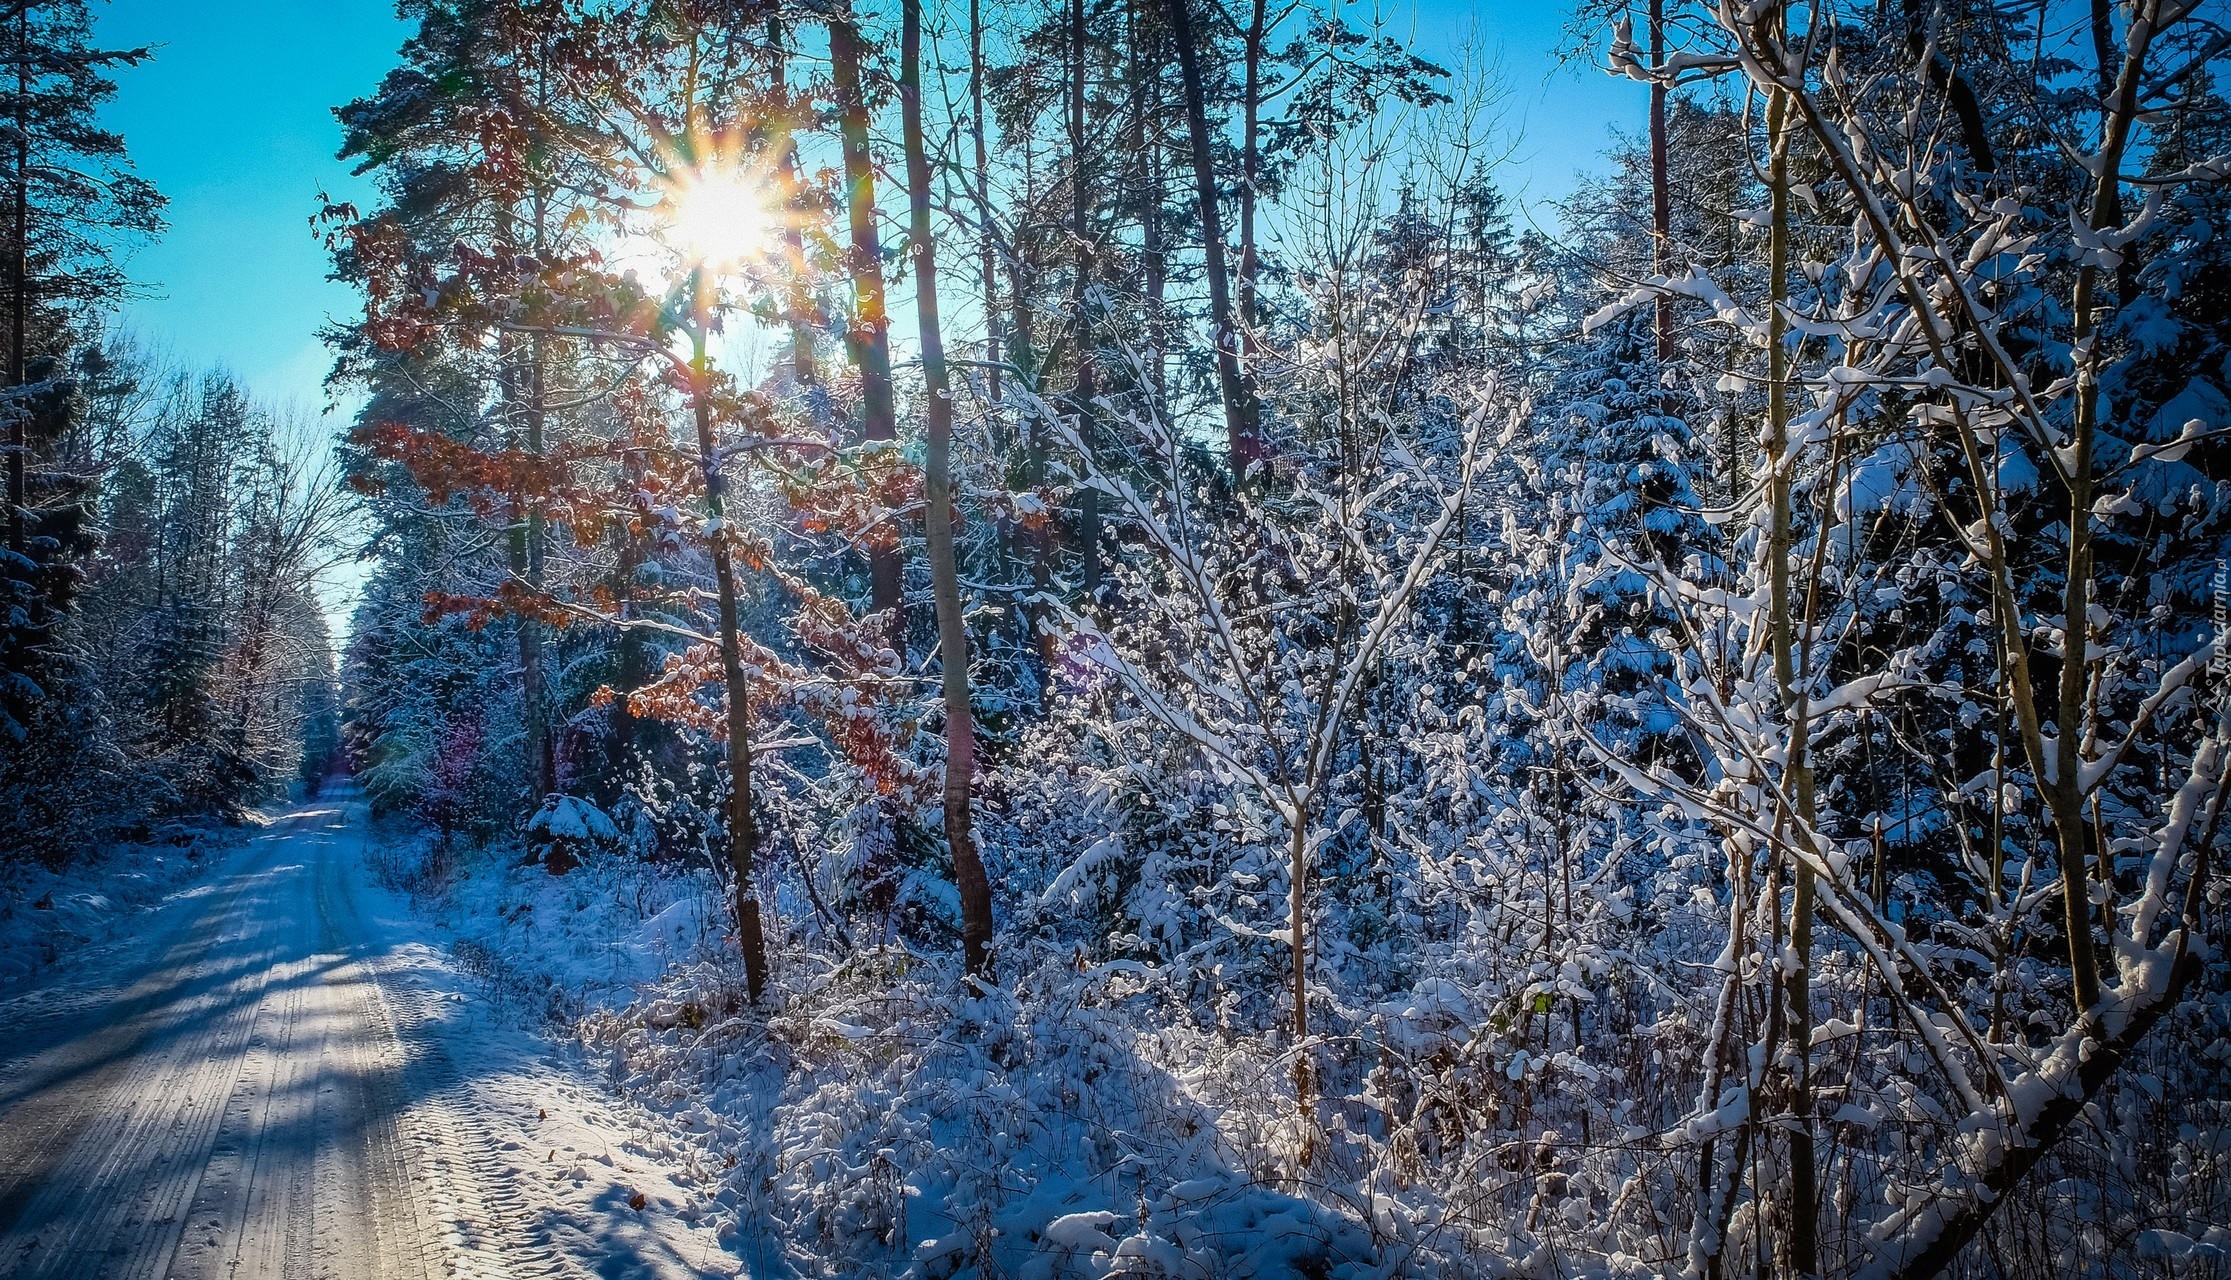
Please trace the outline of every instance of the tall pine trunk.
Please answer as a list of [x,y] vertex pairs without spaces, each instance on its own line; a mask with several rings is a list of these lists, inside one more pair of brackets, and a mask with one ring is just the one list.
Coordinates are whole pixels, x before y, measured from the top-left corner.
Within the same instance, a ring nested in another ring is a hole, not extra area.
[[[896,441],[896,421],[889,346],[887,300],[874,196],[874,171],[869,150],[869,116],[861,80],[863,50],[857,22],[848,0],[843,0],[829,18],[832,79],[839,112],[839,129],[851,248],[849,266],[854,288],[855,314],[847,345],[860,374],[863,409],[861,440],[871,444]],[[906,647],[906,624],[901,593],[901,564],[895,533],[891,544],[870,551],[871,608],[890,614],[892,646],[903,654]]]
[[[554,745],[543,650],[543,627],[530,613],[514,618],[521,673],[524,741],[528,770],[535,789],[529,805],[534,808],[557,789]],[[547,413],[545,336],[532,334],[511,349],[512,366],[504,382],[506,417],[519,430],[526,454],[538,459],[544,451]],[[509,529],[510,571],[531,597],[540,595],[544,581],[545,516],[540,503],[525,497]],[[524,193],[526,251],[538,257],[547,249],[549,193],[543,181],[530,171]],[[546,48],[537,46],[530,111],[539,118],[550,109]],[[505,210],[510,239],[518,240],[517,209]],[[531,91],[521,86],[522,98]]]
[[[517,619],[525,714],[526,748],[538,791],[536,802],[558,789],[543,647],[542,624],[529,616]],[[536,333],[527,340],[523,412],[526,452],[538,458],[544,452],[547,421],[544,369],[544,336]],[[539,503],[531,502],[513,528],[513,568],[531,594],[539,595],[544,583],[546,518]]]
[[[1025,389],[1035,393],[1042,387],[1036,341],[1037,323],[1032,289],[1041,266],[1035,241],[1030,235],[1025,212],[1012,229],[1009,285],[1011,366]],[[1039,519],[1028,525],[1030,596],[1019,612],[1024,644],[1033,656],[1035,683],[1042,706],[1052,664],[1054,637],[1047,623],[1052,577],[1052,541],[1047,520]],[[1035,414],[1027,420],[1022,443],[1023,484],[1035,496],[1046,487],[1047,428]],[[1026,147],[1023,157],[1022,189],[1028,191],[1036,188],[1035,153]]]
[[1167,391],[1167,343],[1163,328],[1167,270],[1162,221],[1163,191],[1162,150],[1154,125],[1162,110],[1159,46],[1147,13],[1142,13],[1142,0],[1133,0],[1132,55],[1137,100],[1134,118],[1134,155],[1140,231],[1140,267],[1145,321],[1150,339],[1149,375],[1155,404],[1159,407]]
[[[1654,79],[1650,83],[1649,118],[1650,171],[1652,195],[1653,271],[1662,276],[1670,270],[1670,226],[1671,212],[1668,146],[1668,88],[1662,80]],[[1674,349],[1672,296],[1661,293],[1655,301],[1655,328],[1658,360],[1663,363],[1672,360]],[[1649,0],[1648,33],[1652,66],[1664,64],[1664,0]]]
[[1183,87],[1189,142],[1202,234],[1221,401],[1226,424],[1227,459],[1236,485],[1260,455],[1258,410],[1240,369],[1218,187],[1213,158],[1213,143],[1208,124],[1200,54],[1187,0],[1165,0],[1173,39],[1176,44]]
[[[1089,452],[1097,438],[1094,403],[1097,394],[1094,360],[1095,329],[1091,294],[1096,268],[1086,142],[1088,51],[1085,0],[1071,0],[1069,13],[1070,83],[1068,87],[1068,128],[1071,157],[1071,232],[1075,256],[1071,296],[1075,365],[1071,402],[1078,421],[1079,440]],[[1100,494],[1096,488],[1080,485],[1078,538],[1081,561],[1081,584],[1088,609],[1096,604],[1100,585]]]
[[971,977],[991,978],[992,913],[988,877],[973,844],[970,816],[974,739],[969,687],[969,648],[959,586],[950,459],[954,402],[942,339],[930,211],[931,172],[924,141],[921,95],[921,0],[903,0],[901,94],[916,296],[924,381],[926,440],[926,535],[939,644],[947,743],[947,766],[943,794],[944,815],[961,910],[965,970]]
[[[513,619],[521,676],[523,746],[527,774],[533,788],[530,811],[556,789],[554,751],[548,727],[546,679],[543,665],[541,623],[523,613]],[[538,334],[514,339],[502,356],[499,386],[510,441],[531,456],[539,456],[544,449],[545,417],[543,384],[544,338]],[[507,530],[508,569],[513,577],[530,595],[540,592],[543,566],[542,543],[544,516],[530,496],[520,493]],[[529,194],[525,249],[538,253],[542,247],[543,203],[539,193]],[[517,244],[520,230],[514,211],[505,211],[507,237]]]
[[975,203],[980,224],[979,253],[984,313],[986,352],[986,377],[988,398],[996,406],[1002,395],[1002,341],[997,274],[997,253],[991,218],[985,94],[986,68],[983,45],[982,0],[970,0],[969,41],[971,128],[974,155]]
[[[1258,282],[1259,270],[1256,226],[1261,172],[1261,141],[1262,71],[1268,20],[1266,0],[1252,0],[1249,24],[1245,32],[1242,98],[1243,113],[1240,156],[1241,178],[1238,194],[1239,234],[1236,309],[1241,350],[1252,359],[1254,353],[1252,332],[1258,318]],[[1253,368],[1243,364],[1242,374],[1253,377]]]
[[791,341],[792,379],[801,392],[818,382],[812,299],[810,292],[801,213],[803,188],[796,142],[797,110],[787,79],[787,32],[780,17],[769,19],[770,78],[776,91],[778,132],[773,144],[778,148],[777,177],[785,214],[780,234],[790,278],[785,304]]

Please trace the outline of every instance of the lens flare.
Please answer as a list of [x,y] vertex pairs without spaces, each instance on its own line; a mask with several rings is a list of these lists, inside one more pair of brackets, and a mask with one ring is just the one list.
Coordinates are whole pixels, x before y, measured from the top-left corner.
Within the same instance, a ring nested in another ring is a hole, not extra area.
[[664,236],[669,246],[693,265],[733,267],[766,251],[772,232],[767,189],[751,173],[724,167],[700,172],[670,188],[665,204]]

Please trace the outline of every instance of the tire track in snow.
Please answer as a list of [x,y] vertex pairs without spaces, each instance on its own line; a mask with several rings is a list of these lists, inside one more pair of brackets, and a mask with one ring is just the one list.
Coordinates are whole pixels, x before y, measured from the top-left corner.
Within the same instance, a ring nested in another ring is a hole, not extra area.
[[448,1269],[428,1268],[395,1114],[408,1100],[395,1082],[401,1059],[384,1027],[372,1021],[358,965],[316,905],[329,858],[312,828],[338,814],[311,809],[255,840],[206,895],[175,904],[188,918],[168,930],[179,939],[104,1009],[96,1000],[69,1019],[35,1015],[27,1034],[55,1040],[13,1063],[0,1108],[0,1274],[24,1278],[79,1276],[141,1280],[218,1276],[427,1279]]
[[129,989],[125,1004],[134,1010],[118,1035],[101,1032],[62,1043],[22,1064],[7,1116],[12,1129],[22,1111],[55,1160],[37,1171],[27,1195],[21,1183],[0,1251],[0,1271],[19,1276],[91,1274],[129,1278],[165,1274],[177,1244],[193,1226],[183,1216],[205,1167],[239,1061],[270,983],[269,852],[284,832],[258,838],[259,856],[238,864],[224,901],[202,914],[172,951]]
[[[444,1046],[440,1014],[430,1006],[429,991],[412,992],[406,975],[384,972],[392,959],[367,960],[362,965],[370,1015],[385,1029],[388,1042],[404,1047],[401,1075],[413,1100],[403,1113],[411,1131],[409,1146],[428,1201],[428,1216],[446,1250],[446,1271],[462,1280],[526,1280],[530,1277],[594,1275],[562,1255],[538,1211],[521,1192],[522,1171],[506,1164],[484,1121],[482,1104]],[[319,906],[329,917],[345,915],[358,937],[366,932],[345,887],[329,880]]]
[[693,1180],[642,1145],[659,1122],[647,1116],[632,1124],[616,1119],[606,1087],[550,1059],[551,1044],[502,1016],[447,952],[446,939],[428,930],[403,903],[368,889],[350,897],[349,908],[383,913],[375,928],[358,927],[363,937],[386,932],[376,973],[387,1017],[408,1052],[414,1102],[408,1117],[427,1176],[431,1212],[458,1276],[573,1277],[643,1280],[741,1276],[744,1268],[690,1209],[702,1196]]
[[[394,928],[365,916],[354,802],[303,810],[247,844],[200,889],[171,897],[145,920],[142,947],[91,948],[51,985],[0,1000],[0,1185],[0,1274],[15,1280],[97,1277],[101,1280],[410,1280],[605,1276],[669,1277],[737,1274],[716,1240],[667,1216],[665,1202],[640,1211],[627,1179],[657,1176],[656,1160],[613,1159],[634,1141],[595,1105],[603,1090],[543,1064],[541,1043],[514,1029],[459,1020],[462,975],[422,942],[416,924]],[[548,1138],[595,1163],[548,1167],[523,1148]],[[560,1113],[542,1127],[536,1096]]]

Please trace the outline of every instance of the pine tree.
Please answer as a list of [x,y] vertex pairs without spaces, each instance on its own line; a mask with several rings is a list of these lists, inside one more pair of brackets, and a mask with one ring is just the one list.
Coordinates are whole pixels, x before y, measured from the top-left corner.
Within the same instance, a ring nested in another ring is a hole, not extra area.
[[44,696],[41,654],[66,608],[73,558],[82,558],[86,480],[60,465],[73,407],[71,356],[85,326],[121,298],[125,285],[118,258],[131,244],[160,230],[163,199],[133,170],[122,138],[99,124],[99,108],[114,94],[113,70],[143,61],[148,50],[103,50],[93,44],[90,13],[82,0],[25,0],[0,21],[0,49],[6,52],[0,87],[11,128],[8,205],[0,215],[8,250],[8,367],[2,412],[7,418],[5,547],[0,549],[0,742],[20,744],[29,736],[34,705]]

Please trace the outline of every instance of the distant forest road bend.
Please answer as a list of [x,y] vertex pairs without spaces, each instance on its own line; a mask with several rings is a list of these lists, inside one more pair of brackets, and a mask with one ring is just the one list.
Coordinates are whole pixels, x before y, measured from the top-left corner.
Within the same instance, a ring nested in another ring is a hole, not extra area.
[[248,844],[199,890],[170,899],[142,930],[148,945],[101,948],[90,962],[113,973],[63,972],[53,982],[111,978],[88,998],[40,1003],[19,993],[0,1009],[0,1275],[26,1280],[49,1277],[358,1279],[447,1275],[417,1151],[402,1131],[414,1078],[371,964],[345,870],[349,806],[339,800],[302,807]]

